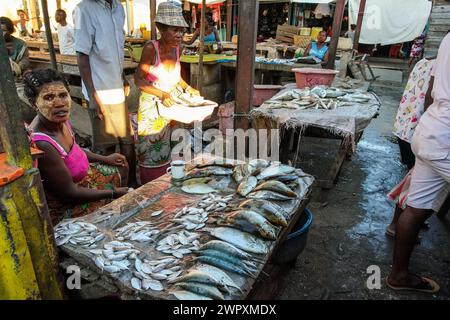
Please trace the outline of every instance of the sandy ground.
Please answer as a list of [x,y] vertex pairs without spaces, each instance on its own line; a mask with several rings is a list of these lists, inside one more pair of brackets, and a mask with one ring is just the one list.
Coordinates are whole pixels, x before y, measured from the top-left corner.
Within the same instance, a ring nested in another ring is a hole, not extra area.
[[[433,216],[430,220],[431,228],[422,231],[422,243],[415,248],[411,265],[412,271],[433,277],[441,286],[441,291],[434,295],[408,292],[399,293],[391,290],[385,284],[384,279],[389,273],[392,260],[393,240],[385,236],[384,232],[393,214],[393,204],[387,201],[386,194],[404,175],[405,169],[400,162],[398,147],[392,135],[392,128],[401,94],[401,88],[374,90],[380,97],[383,102],[379,117],[372,122],[365,132],[352,159],[344,164],[338,183],[330,193],[326,203],[319,203],[313,199],[309,206],[314,214],[314,221],[308,236],[308,242],[305,250],[298,258],[295,266],[283,280],[278,299],[449,299],[450,235],[450,215],[443,220]],[[381,272],[381,289],[368,289],[366,283],[369,276],[366,269],[372,265],[380,266]],[[316,164],[326,162],[326,150],[321,156],[316,150],[316,160],[307,160]]]

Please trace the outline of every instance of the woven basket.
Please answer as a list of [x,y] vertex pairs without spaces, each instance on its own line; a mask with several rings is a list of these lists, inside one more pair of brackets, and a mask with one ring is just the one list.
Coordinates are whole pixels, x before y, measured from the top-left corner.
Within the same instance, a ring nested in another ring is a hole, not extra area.
[[296,35],[298,36],[294,36],[294,45],[301,48],[306,48],[311,41],[311,37],[308,35]]

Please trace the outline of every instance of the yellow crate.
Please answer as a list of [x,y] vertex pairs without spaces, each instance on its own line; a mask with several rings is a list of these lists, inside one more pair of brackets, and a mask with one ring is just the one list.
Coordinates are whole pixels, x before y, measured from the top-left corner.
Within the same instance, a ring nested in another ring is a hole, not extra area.
[[301,28],[300,29],[300,35],[303,36],[310,36],[311,34],[311,28],[303,27]]
[[311,37],[308,35],[300,35],[298,36],[294,36],[294,45],[301,48],[306,48],[307,46],[311,41]]

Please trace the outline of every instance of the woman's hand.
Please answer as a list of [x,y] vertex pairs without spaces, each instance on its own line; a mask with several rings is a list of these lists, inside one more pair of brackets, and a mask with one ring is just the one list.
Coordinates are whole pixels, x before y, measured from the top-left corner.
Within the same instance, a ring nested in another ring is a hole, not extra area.
[[164,92],[163,94],[162,92],[161,100],[164,105],[169,108],[176,103],[175,102],[169,93]]
[[127,187],[122,187],[118,188],[115,188],[115,197],[116,199],[121,197],[128,193],[129,188]]
[[185,93],[189,93],[192,96],[200,96],[200,92],[197,90],[189,86],[188,86],[185,91],[187,92]]
[[117,153],[115,153],[108,156],[105,156],[105,161],[104,159],[103,163],[108,165],[120,167],[124,167],[128,165],[127,162],[127,161],[124,155]]

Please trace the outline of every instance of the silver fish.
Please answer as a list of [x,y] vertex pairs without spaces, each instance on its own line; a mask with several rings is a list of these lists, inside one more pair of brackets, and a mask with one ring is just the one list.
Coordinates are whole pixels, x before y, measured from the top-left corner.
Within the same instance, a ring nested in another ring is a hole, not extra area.
[[282,175],[286,175],[291,173],[295,171],[295,168],[292,167],[287,165],[281,164],[279,165],[272,165],[263,170],[257,177],[259,181],[260,180],[265,179]]
[[247,198],[252,199],[258,199],[269,200],[282,201],[293,200],[293,198],[287,196],[276,192],[265,190],[260,190],[262,191],[258,191],[250,193],[247,197]]
[[251,192],[253,191],[253,190],[256,186],[258,181],[256,177],[252,176],[247,176],[241,181],[237,189],[237,192],[241,195],[245,197],[246,196]]
[[241,249],[248,252],[259,254],[267,254],[269,250],[270,246],[270,242],[261,239],[253,235],[233,228],[223,227],[219,227],[215,228],[205,228],[204,230],[208,231],[211,235],[223,241],[228,242]]

